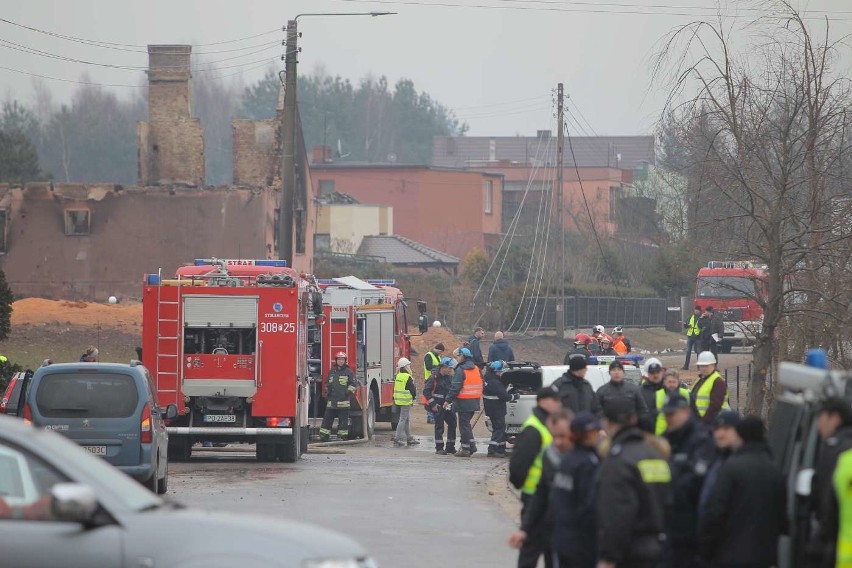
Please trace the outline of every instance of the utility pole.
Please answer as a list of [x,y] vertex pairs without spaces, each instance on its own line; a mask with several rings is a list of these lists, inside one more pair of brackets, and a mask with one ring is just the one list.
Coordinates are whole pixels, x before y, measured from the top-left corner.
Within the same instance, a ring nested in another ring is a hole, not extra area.
[[564,93],[563,84],[559,82],[557,92],[557,110],[558,116],[556,188],[557,214],[560,241],[559,246],[560,253],[557,272],[558,298],[556,313],[556,330],[557,338],[564,339],[565,335],[565,316],[564,312],[565,300],[565,287],[564,283],[565,265],[565,246],[563,212],[563,162],[564,140]]
[[278,244],[279,259],[285,260],[288,266],[292,266],[293,261],[294,203],[294,198],[296,186],[296,168],[295,157],[297,101],[296,102],[298,41],[297,20],[288,20],[286,31],[285,62],[285,81],[282,152],[281,175],[281,196],[279,201]]

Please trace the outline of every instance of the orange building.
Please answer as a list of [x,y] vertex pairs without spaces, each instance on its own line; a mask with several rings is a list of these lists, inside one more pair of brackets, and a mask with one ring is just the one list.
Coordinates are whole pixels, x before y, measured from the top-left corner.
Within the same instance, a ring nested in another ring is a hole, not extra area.
[[497,173],[411,165],[381,164],[313,163],[311,169],[315,197],[322,197],[337,193],[349,194],[361,203],[385,205],[393,208],[393,223],[394,233],[460,258],[475,247],[485,248],[500,240],[503,193],[503,176]]

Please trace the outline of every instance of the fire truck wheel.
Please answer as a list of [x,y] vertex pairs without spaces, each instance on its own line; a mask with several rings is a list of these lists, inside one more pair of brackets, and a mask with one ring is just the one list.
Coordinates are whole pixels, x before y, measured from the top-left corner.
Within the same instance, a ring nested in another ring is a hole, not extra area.
[[294,463],[302,453],[300,448],[302,439],[301,428],[297,426],[293,435],[285,438],[284,444],[275,444],[276,454],[277,458],[282,462],[289,463]]
[[192,451],[192,444],[188,438],[174,436],[169,440],[168,449],[168,458],[177,462],[186,462],[190,460]]
[[256,459],[260,462],[273,462],[276,458],[276,447],[274,443],[265,443],[258,441],[256,444]]

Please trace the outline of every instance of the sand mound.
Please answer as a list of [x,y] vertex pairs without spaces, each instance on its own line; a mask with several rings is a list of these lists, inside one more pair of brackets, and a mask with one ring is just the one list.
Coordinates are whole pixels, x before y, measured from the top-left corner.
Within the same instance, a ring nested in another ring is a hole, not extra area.
[[112,305],[79,301],[59,301],[37,298],[26,298],[13,303],[12,326],[62,323],[62,324],[94,327],[99,325],[103,328],[116,328],[128,332],[139,332],[141,328],[142,314],[142,307],[141,303],[117,304]]

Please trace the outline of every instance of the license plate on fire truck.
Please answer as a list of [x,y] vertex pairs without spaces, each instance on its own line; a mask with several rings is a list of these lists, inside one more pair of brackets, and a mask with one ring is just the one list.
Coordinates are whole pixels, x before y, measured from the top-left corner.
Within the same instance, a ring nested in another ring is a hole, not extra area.
[[204,421],[208,423],[236,423],[236,415],[232,414],[208,414],[204,416]]

